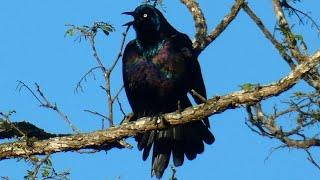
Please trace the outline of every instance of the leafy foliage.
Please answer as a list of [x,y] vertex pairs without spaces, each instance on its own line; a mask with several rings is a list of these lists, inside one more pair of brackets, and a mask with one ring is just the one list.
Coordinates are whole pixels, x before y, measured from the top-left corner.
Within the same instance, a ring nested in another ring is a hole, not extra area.
[[115,30],[115,29],[111,24],[104,22],[94,22],[94,23],[91,27],[86,25],[81,26],[77,26],[70,24],[65,25],[70,28],[66,30],[65,36],[73,36],[77,35],[80,37],[80,41],[82,36],[83,37],[86,39],[90,37],[91,38],[95,37],[98,31],[100,30],[107,36],[112,32],[116,31]]

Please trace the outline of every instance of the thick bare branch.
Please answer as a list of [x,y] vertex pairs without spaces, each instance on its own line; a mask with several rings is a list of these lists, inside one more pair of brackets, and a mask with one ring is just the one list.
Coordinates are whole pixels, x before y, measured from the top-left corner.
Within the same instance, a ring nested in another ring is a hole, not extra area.
[[206,38],[204,42],[198,44],[194,43],[194,47],[196,50],[201,52],[203,50],[220,35],[237,16],[245,0],[236,0],[235,4],[232,6],[230,11],[221,21],[215,28]]
[[194,47],[200,46],[200,47],[204,46],[205,41],[207,34],[207,26],[205,18],[201,8],[198,3],[194,0],[180,0],[182,3],[186,5],[193,17],[195,23],[196,33],[195,38]]
[[[248,105],[252,105],[269,97],[278,95],[292,87],[306,73],[311,69],[318,65],[320,60],[320,50],[306,61],[298,66],[287,76],[277,82],[265,86],[261,86],[253,91],[241,91],[217,98],[215,97],[202,104],[188,108],[181,112],[168,113],[158,117],[147,117],[141,118],[137,121],[129,123],[125,123],[119,126],[113,127],[103,131],[98,131],[85,134],[77,134],[65,137],[52,138],[47,140],[36,141],[28,145],[22,141],[10,143],[4,143],[0,145],[0,160],[4,159],[21,157],[39,154],[51,153],[77,150],[82,149],[88,149],[106,150],[116,146],[113,143],[126,137],[137,135],[135,134],[153,130],[166,128],[169,126],[173,126],[203,119],[204,117],[223,112],[228,109],[240,107],[245,104]],[[310,146],[320,145],[320,142],[310,142]]]
[[305,57],[301,55],[301,53],[299,49],[296,45],[296,40],[293,33],[290,28],[289,24],[284,14],[281,4],[279,0],[272,0],[272,2],[277,20],[280,28],[284,35],[292,56],[296,58],[298,62],[306,60],[305,59]]
[[240,10],[245,0],[236,0],[235,4],[232,6],[231,11],[227,14],[210,34],[207,33],[207,24],[203,13],[201,8],[198,3],[194,0],[180,0],[182,3],[186,5],[193,17],[195,24],[196,32],[195,39],[193,43],[193,46],[198,56],[211,42],[212,42],[220,35],[235,18]]

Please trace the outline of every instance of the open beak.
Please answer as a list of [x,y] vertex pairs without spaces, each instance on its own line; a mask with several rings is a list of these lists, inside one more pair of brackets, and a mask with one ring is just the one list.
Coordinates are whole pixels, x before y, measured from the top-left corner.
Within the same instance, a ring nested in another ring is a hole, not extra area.
[[[135,16],[135,12],[124,12],[121,14],[129,15],[134,17]],[[130,22],[123,24],[123,26],[132,26],[134,23],[134,21],[130,21]]]

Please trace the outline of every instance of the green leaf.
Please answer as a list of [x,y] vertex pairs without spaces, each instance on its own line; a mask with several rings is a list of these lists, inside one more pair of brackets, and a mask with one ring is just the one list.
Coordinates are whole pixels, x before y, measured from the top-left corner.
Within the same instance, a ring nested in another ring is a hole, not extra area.
[[42,172],[42,177],[45,178],[49,176],[50,172],[50,168],[46,167],[45,167]]
[[102,24],[100,27],[100,28],[104,33],[105,34],[108,36],[110,33],[110,32],[114,32],[114,30],[115,30],[113,26],[110,25],[105,23],[106,24]]
[[245,84],[240,85],[240,88],[245,91],[249,91],[248,92],[252,91],[257,87],[260,85],[258,84],[245,83]]
[[304,97],[306,94],[303,92],[296,92],[292,94],[296,97]]
[[68,36],[73,36],[74,34],[74,29],[72,28],[70,29],[68,29],[65,34]]

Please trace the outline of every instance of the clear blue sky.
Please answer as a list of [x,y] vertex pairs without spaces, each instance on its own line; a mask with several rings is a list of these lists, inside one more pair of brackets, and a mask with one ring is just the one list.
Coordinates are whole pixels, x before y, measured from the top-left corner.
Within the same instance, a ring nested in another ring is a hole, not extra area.
[[[16,0],[0,1],[0,18],[1,22],[0,35],[1,42],[0,49],[0,111],[4,112],[15,109],[17,113],[11,118],[15,120],[27,120],[50,132],[59,133],[67,133],[71,130],[60,118],[57,114],[46,109],[39,107],[37,101],[25,91],[20,92],[16,91],[17,79],[31,85],[35,82],[39,83],[49,99],[57,104],[84,133],[100,129],[100,119],[83,112],[84,108],[104,113],[106,108],[105,97],[99,86],[102,82],[100,76],[96,72],[97,80],[90,78],[86,84],[84,93],[74,93],[75,84],[87,70],[95,65],[91,50],[86,42],[77,43],[71,38],[63,36],[67,28],[63,24],[88,25],[96,21],[105,21],[111,23],[118,30],[107,37],[101,35],[98,40],[98,49],[106,64],[113,61],[119,48],[121,35],[124,29],[121,25],[128,21],[128,17],[121,15],[123,11],[133,10],[143,0],[101,1],[103,0],[85,1],[70,0],[68,1]],[[267,180],[271,179],[310,180],[320,179],[319,171],[307,161],[305,154],[301,151],[284,149],[276,152],[266,161],[265,160],[272,148],[280,145],[278,141],[266,139],[255,134],[247,128],[245,124],[246,114],[244,109],[229,110],[211,117],[212,130],[217,140],[213,145],[205,147],[205,152],[193,161],[186,161],[182,167],[178,168],[178,179],[254,179]],[[241,12],[238,17],[219,38],[206,49],[200,56],[201,65],[209,97],[216,95],[223,95],[239,89],[239,85],[247,82],[264,84],[277,80],[289,72],[289,68],[280,57],[276,51],[245,13]],[[141,153],[135,148],[131,150],[121,150],[113,149],[107,153],[101,152],[95,154],[59,153],[53,155],[54,166],[59,170],[70,169],[71,173],[71,179],[115,179],[119,176],[123,179],[150,179],[150,158],[146,162],[142,162]],[[179,31],[187,33],[191,38],[194,34],[194,28],[192,18],[186,8],[177,1],[167,1],[165,3],[165,15],[168,19]],[[208,22],[209,29],[213,28],[229,10],[233,0],[215,1],[199,0]],[[31,166],[23,161],[11,160],[0,161],[0,176],[7,176],[13,179],[22,179],[26,172]],[[269,29],[273,29],[275,22],[273,11],[269,0],[251,1],[250,4],[257,13],[262,18]],[[311,53],[320,46],[319,39],[314,29],[310,30],[310,26],[297,27],[305,37]],[[305,11],[313,11],[313,15],[319,22],[320,14],[319,9],[320,1],[303,1]],[[122,86],[121,64],[118,64],[113,79],[113,86],[114,90]],[[274,104],[290,94],[286,94],[272,99],[263,104],[270,109]],[[130,112],[125,93],[121,93],[121,100],[126,111]],[[122,118],[118,107],[115,107],[116,123]],[[304,82],[299,85],[289,92],[306,89]],[[163,179],[167,179],[172,172],[168,170],[165,174]],[[128,39],[133,39],[135,34],[131,29]],[[132,137],[129,141],[135,146]]]

